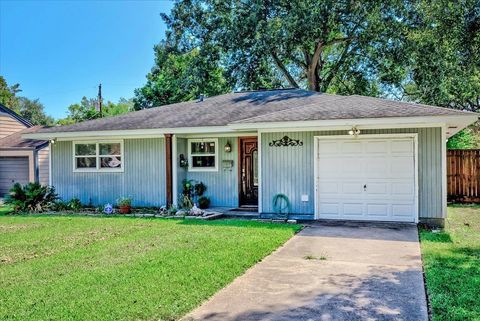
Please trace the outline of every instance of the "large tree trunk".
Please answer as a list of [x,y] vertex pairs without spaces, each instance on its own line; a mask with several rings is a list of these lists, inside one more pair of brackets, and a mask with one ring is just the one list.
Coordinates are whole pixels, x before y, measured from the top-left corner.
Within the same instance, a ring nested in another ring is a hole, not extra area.
[[[316,46],[314,53],[311,57],[311,59],[307,59],[307,77],[308,87],[310,90],[319,92],[320,90],[320,80],[318,76],[317,68],[321,54],[322,54],[323,47],[323,43],[319,42]],[[307,55],[308,57],[311,55]]]

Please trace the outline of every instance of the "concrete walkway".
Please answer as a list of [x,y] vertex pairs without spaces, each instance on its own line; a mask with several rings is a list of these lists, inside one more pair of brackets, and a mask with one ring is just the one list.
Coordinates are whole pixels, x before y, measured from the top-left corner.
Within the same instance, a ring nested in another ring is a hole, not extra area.
[[414,225],[388,226],[361,224],[347,224],[331,226],[323,224],[315,224],[308,227],[290,240],[281,248],[248,271],[183,319],[188,320],[270,320],[274,321],[285,320],[406,320],[419,321],[428,320],[420,251],[417,230]]

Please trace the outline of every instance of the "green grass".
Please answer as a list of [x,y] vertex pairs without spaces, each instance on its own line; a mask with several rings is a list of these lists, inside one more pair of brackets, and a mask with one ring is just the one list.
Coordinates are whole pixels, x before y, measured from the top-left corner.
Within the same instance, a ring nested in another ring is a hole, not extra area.
[[12,210],[10,206],[4,205],[0,205],[0,216],[3,215],[5,215],[11,212]]
[[301,227],[297,226],[233,220],[207,222],[152,219],[80,217],[11,216],[0,216],[0,320],[174,320],[182,316],[200,304],[290,238]]
[[446,320],[450,321],[459,320],[480,320],[480,206],[453,206],[448,208],[448,216],[445,231],[438,233],[422,230],[420,235],[427,285],[427,289],[432,310],[432,316],[434,321]]

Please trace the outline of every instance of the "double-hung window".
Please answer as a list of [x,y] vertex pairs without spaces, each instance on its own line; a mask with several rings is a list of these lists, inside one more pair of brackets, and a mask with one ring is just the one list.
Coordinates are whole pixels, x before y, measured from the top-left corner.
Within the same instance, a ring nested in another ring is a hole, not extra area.
[[218,139],[189,139],[188,142],[189,164],[189,171],[218,171]]
[[77,172],[122,172],[124,167],[123,160],[123,141],[103,141],[99,142],[73,142],[73,170]]

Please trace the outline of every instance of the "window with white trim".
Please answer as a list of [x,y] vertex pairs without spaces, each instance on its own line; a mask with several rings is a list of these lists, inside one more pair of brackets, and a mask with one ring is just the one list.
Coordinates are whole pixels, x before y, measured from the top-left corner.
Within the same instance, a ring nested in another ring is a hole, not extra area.
[[123,141],[104,141],[100,142],[73,142],[73,167],[74,171],[111,171],[123,171]]
[[189,139],[188,142],[189,164],[189,171],[218,171],[218,139]]

